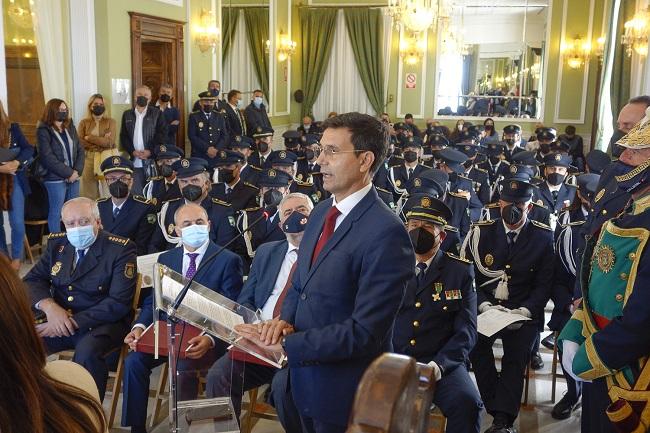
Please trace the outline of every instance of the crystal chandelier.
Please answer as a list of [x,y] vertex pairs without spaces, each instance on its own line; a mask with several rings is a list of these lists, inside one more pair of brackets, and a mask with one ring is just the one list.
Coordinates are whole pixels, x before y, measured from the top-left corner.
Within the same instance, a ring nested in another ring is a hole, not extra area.
[[392,17],[397,26],[410,31],[417,33],[427,30],[433,23],[437,15],[438,7],[438,0],[389,0],[389,2],[387,14]]
[[650,32],[650,8],[648,9],[637,12],[631,20],[625,22],[624,26],[625,32],[621,39],[622,44],[626,47],[626,52],[629,57],[634,52],[642,56],[646,56],[648,52],[648,36]]

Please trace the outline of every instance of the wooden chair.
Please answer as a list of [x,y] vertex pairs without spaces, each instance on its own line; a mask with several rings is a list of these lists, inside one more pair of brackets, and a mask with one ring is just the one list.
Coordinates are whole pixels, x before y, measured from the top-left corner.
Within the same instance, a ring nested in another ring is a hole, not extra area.
[[555,403],[556,392],[557,378],[564,378],[561,368],[558,374],[559,354],[557,344],[557,340],[560,332],[554,332],[555,340],[556,344],[555,344],[553,349],[552,370],[552,378],[551,395],[551,399],[552,403]]
[[155,391],[154,400],[154,405],[149,424],[150,429],[151,428],[158,424],[163,403],[168,400],[169,396],[168,387],[167,385],[169,368],[166,362],[162,367],[157,387]]
[[250,433],[258,419],[263,419],[276,421],[280,421],[275,410],[272,406],[264,402],[258,402],[258,396],[261,386],[248,391],[249,401],[247,408],[247,413],[242,417],[241,428],[241,433]]
[[[447,418],[442,413],[439,408],[434,406],[431,410],[430,415],[429,425],[429,429],[427,433],[444,433],[446,430],[447,422]],[[439,428],[433,428],[432,426],[435,421],[439,424]]]
[[32,246],[30,246],[26,236],[25,239],[25,249],[29,256],[32,264],[34,263],[33,258],[33,250],[36,249],[38,250],[38,254],[42,254],[44,245],[43,240],[45,233],[45,228],[47,227],[48,221],[46,220],[25,220],[25,226],[40,226],[40,231],[39,242]]
[[524,400],[522,404],[523,407],[526,408],[528,407],[529,393],[530,378],[533,373],[529,363],[526,367],[524,379]]

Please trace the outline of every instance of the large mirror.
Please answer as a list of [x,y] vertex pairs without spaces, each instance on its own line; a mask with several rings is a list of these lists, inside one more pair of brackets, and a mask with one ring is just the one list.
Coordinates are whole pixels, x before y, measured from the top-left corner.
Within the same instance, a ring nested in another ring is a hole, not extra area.
[[469,117],[508,117],[537,119],[541,117],[543,90],[543,70],[547,24],[548,0],[458,0],[453,2],[449,16],[439,20],[438,36],[436,93],[434,111],[438,117],[456,116]]
[[264,102],[268,111],[269,87],[269,74],[271,62],[268,46],[269,34],[269,0],[257,0],[253,2],[238,0],[225,0],[222,5],[222,46],[223,78],[222,89],[226,94],[229,90],[236,89],[242,92],[242,102],[247,106],[253,97],[253,91],[260,88],[264,94]]

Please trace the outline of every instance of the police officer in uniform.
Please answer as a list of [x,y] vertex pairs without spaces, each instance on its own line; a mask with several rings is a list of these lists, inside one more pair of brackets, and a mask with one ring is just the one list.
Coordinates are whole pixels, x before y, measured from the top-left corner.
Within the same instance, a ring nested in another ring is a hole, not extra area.
[[549,127],[542,127],[537,130],[536,135],[537,141],[528,143],[526,146],[526,150],[535,152],[535,156],[538,161],[543,162],[545,157],[553,151],[554,144],[557,139],[557,132],[555,128]]
[[[320,195],[321,199],[329,198],[329,193],[324,188],[322,175],[320,171],[320,165],[315,162],[320,154],[319,136],[314,134],[306,134],[301,137],[302,152],[305,158],[299,158],[297,161],[297,169],[296,180],[313,183]],[[384,187],[387,191],[389,189]]]
[[214,160],[218,150],[226,148],[229,140],[223,113],[214,108],[214,98],[210,96],[205,96],[200,99],[202,110],[191,113],[188,120],[188,137],[191,143],[191,156],[205,159],[208,163],[211,170],[214,166]]
[[[493,309],[522,316],[532,320],[513,323],[490,337],[479,335],[478,341],[470,356],[481,396],[488,413],[494,417],[489,433],[514,433],[513,424],[518,415],[524,383],[524,374],[530,358],[532,346],[544,322],[544,309],[550,296],[553,274],[553,233],[550,228],[526,217],[532,208],[532,187],[529,183],[518,180],[505,180],[502,187],[500,205],[502,218],[494,220],[476,223],[464,241],[462,255],[474,261],[478,299],[478,310],[480,314]],[[502,340],[504,353],[501,364],[501,372],[497,373],[492,345],[498,337]]]
[[[439,162],[439,158],[437,158],[437,152],[449,146],[449,141],[444,135],[440,134],[434,134],[429,136],[427,141],[428,149],[432,157],[424,160],[423,164],[428,167],[433,168],[437,167],[437,163]],[[425,153],[426,156],[426,150]]]
[[494,195],[497,189],[498,182],[509,175],[509,171],[508,170],[510,163],[505,160],[505,144],[492,141],[487,143],[485,148],[486,160],[478,164],[478,167],[486,171],[487,171],[490,188],[490,197],[489,202],[494,202]]
[[47,315],[47,322],[37,325],[37,331],[42,338],[48,353],[55,353],[65,350],[74,349],[73,361],[83,366],[91,374],[98,388],[100,399],[104,397],[109,370],[106,358],[110,352],[121,347],[122,341],[130,327],[132,301],[136,285],[136,247],[131,241],[102,230],[96,203],[91,199],[81,197],[66,201],[62,210],[62,220],[66,228],[64,233],[49,234],[47,247],[40,259],[24,278],[33,306]]
[[508,162],[512,162],[512,157],[516,154],[525,150],[526,141],[522,139],[521,134],[521,126],[512,124],[504,127],[503,130],[503,143],[505,146],[504,152],[505,158]]
[[245,208],[251,207],[256,205],[258,201],[259,188],[247,182],[243,181],[240,177],[240,172],[242,165],[245,161],[245,157],[239,152],[231,150],[221,150],[217,153],[215,164],[218,182],[212,185],[211,196],[225,202],[230,204],[235,213]]
[[544,156],[544,172],[546,181],[539,186],[540,196],[543,203],[546,207],[557,215],[563,209],[572,203],[576,194],[576,187],[565,183],[570,162],[570,157],[559,153],[552,153]]
[[650,264],[647,248],[650,228],[650,123],[643,121],[616,143],[625,149],[620,156],[620,172],[614,177],[620,189],[631,196],[632,202],[618,215],[614,215],[592,236],[588,236],[578,276],[582,290],[582,301],[559,336],[558,347],[561,351],[564,371],[578,380],[589,381],[583,384],[582,408],[582,433],[647,431],[650,400],[648,396],[649,356],[649,343],[646,323],[650,323],[650,313],[647,287]]
[[248,161],[253,153],[253,148],[254,142],[250,137],[237,135],[231,138],[230,149],[238,152],[245,156],[245,160],[240,169],[240,177],[243,181],[256,186],[257,178],[261,170],[260,168],[250,164]]
[[308,196],[315,206],[322,198],[322,194],[312,182],[300,180],[297,179],[296,174],[297,155],[295,153],[288,151],[274,151],[271,155],[269,159],[272,168],[277,171],[283,171],[289,175],[292,179],[289,192],[299,192]]
[[179,160],[184,156],[184,152],[178,147],[171,145],[161,145],[156,150],[155,154],[158,176],[151,177],[143,189],[145,197],[156,207],[158,211],[163,202],[169,200],[182,197],[176,178],[176,174],[172,168],[173,163]]
[[472,182],[473,189],[482,205],[488,204],[490,201],[490,188],[488,175],[486,170],[478,167],[475,163],[478,154],[479,146],[471,142],[466,142],[456,145],[457,149],[466,155],[467,159],[463,164],[465,168],[464,176],[470,179]]
[[463,153],[457,150],[449,148],[438,151],[437,155],[440,159],[439,168],[444,171],[449,175],[449,191],[464,197],[468,200],[471,221],[479,221],[481,214],[481,210],[483,206],[474,188],[472,180],[464,176],[465,170],[464,164],[467,160],[467,156]]
[[[223,246],[237,236],[235,214],[230,204],[210,196],[211,184],[208,168],[208,164],[204,159],[191,157],[182,159],[173,164],[172,168],[176,171],[182,198],[169,200],[163,203],[157,218],[157,226],[151,239],[149,247],[149,253],[165,251],[178,245],[181,241],[180,237],[176,236],[174,218],[175,211],[182,205],[191,202],[202,205],[206,210],[210,221],[210,239],[217,244]],[[236,242],[231,245],[229,249],[238,254],[242,253]]]
[[395,191],[395,199],[397,200],[405,193],[409,194],[413,186],[413,180],[423,171],[427,170],[427,167],[418,162],[422,152],[422,141],[421,137],[411,136],[404,139],[402,146],[403,154],[403,163],[399,165],[390,168],[389,177]]
[[268,160],[272,152],[272,146],[274,130],[269,127],[259,127],[253,131],[253,138],[255,141],[255,146],[257,150],[248,158],[248,163],[260,169],[270,168],[270,164]]
[[469,354],[477,340],[476,316],[477,310],[473,268],[471,262],[440,250],[446,235],[445,228],[451,216],[451,210],[441,201],[434,197],[426,195],[417,195],[409,199],[406,227],[416,254],[416,275],[408,283],[402,304],[395,320],[393,338],[394,352],[414,357],[418,362],[429,364],[435,371],[436,385],[433,401],[447,419],[446,432],[459,433],[480,432],[480,416],[483,406],[476,388],[469,375]]
[[133,163],[129,160],[119,156],[113,156],[104,160],[100,166],[111,196],[97,199],[103,229],[113,234],[127,238],[135,243],[138,255],[146,254],[148,249],[148,243],[156,224],[156,207],[144,197],[130,194],[133,183]]

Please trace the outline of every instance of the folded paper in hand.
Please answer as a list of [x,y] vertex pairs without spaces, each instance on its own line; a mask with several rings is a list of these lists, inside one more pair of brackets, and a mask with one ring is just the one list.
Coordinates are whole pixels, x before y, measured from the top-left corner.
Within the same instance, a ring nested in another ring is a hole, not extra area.
[[507,312],[496,309],[490,309],[477,316],[477,328],[479,333],[487,337],[490,337],[510,325],[517,322],[531,320],[531,319],[516,313]]

